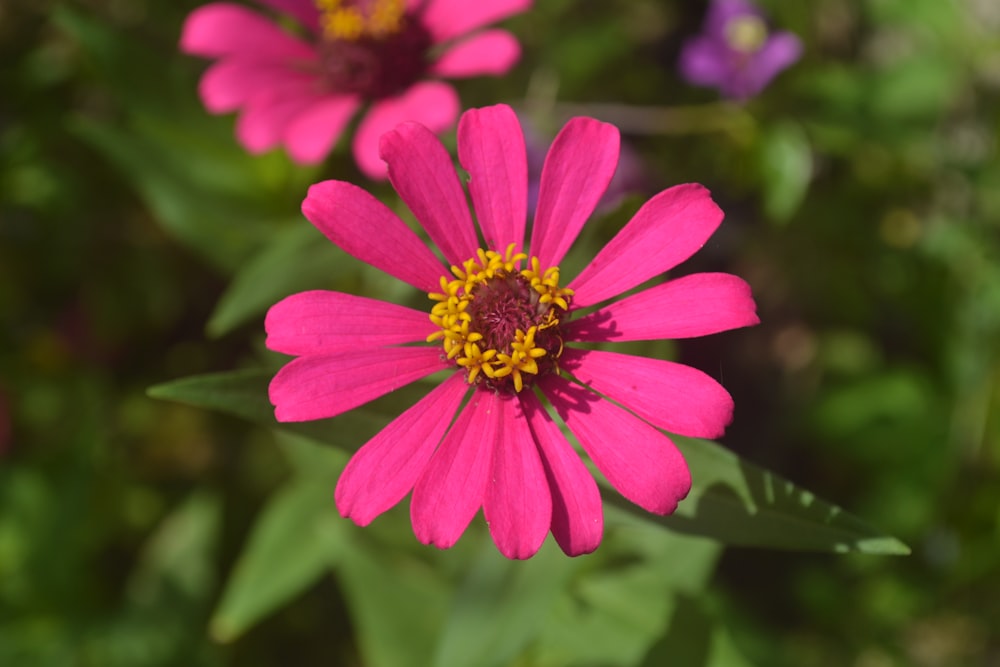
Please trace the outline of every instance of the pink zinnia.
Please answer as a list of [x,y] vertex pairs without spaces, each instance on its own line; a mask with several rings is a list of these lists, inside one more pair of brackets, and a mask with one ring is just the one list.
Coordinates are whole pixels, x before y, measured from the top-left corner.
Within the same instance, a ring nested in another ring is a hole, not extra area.
[[250,153],[261,153],[283,144],[293,161],[304,164],[316,163],[325,158],[352,117],[364,104],[370,104],[353,137],[353,152],[359,168],[372,178],[383,178],[386,170],[377,153],[379,136],[404,120],[416,120],[438,133],[449,128],[458,116],[460,104],[453,86],[435,79],[505,74],[521,56],[518,41],[505,30],[476,30],[529,7],[532,0],[259,0],[292,17],[302,26],[301,35],[289,33],[262,15],[240,5],[222,2],[205,5],[190,14],[183,28],[180,46],[186,53],[218,59],[203,75],[199,91],[206,108],[215,114],[240,110],[236,128],[237,139]]
[[725,389],[700,370],[668,361],[574,347],[572,343],[611,342],[700,336],[759,322],[748,285],[736,275],[703,272],[665,282],[614,302],[613,298],[683,262],[705,243],[724,218],[704,187],[692,183],[667,189],[649,200],[576,278],[563,287],[558,266],[606,189],[618,162],[619,134],[614,126],[588,118],[572,118],[554,140],[543,169],[537,212],[527,249],[524,244],[528,182],[524,136],[513,110],[503,105],[467,111],[458,125],[458,157],[467,172],[478,232],[449,154],[428,128],[408,121],[382,137],[380,147],[392,184],[451,266],[450,271],[408,225],[366,191],[340,180],[314,184],[303,204],[304,215],[343,251],[429,294],[432,314],[372,299],[329,291],[294,294],[272,307],[266,318],[268,348],[298,357],[280,369],[269,388],[278,421],[311,420],[335,416],[437,371],[451,371],[451,375],[356,452],[338,482],[335,497],[340,513],[363,526],[410,494],[412,526],[419,541],[446,549],[456,542],[481,506],[498,550],[511,559],[533,556],[550,530],[567,555],[590,553],[600,544],[603,522],[600,494],[593,478],[544,405],[543,396],[609,482],[633,503],[657,515],[671,513],[690,490],[690,475],[683,457],[662,430],[697,437],[717,438],[731,419],[733,403]]

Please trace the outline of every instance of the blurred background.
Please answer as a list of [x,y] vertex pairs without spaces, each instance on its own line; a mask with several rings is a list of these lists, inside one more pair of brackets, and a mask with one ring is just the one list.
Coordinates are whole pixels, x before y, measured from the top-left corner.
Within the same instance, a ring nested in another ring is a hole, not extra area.
[[[736,417],[722,444],[908,543],[912,556],[834,555],[733,547],[667,534],[624,548],[638,534],[612,528],[601,554],[569,561],[548,543],[531,570],[502,570],[479,526],[449,553],[418,546],[408,530],[406,503],[364,530],[336,517],[331,492],[346,453],[321,451],[238,417],[147,396],[149,386],[200,373],[279,367],[282,360],[263,351],[262,310],[285,294],[308,288],[382,289],[306,224],[297,211],[309,183],[326,178],[351,179],[388,201],[392,190],[361,177],[343,143],[321,167],[296,167],[280,150],[252,158],[233,139],[233,115],[209,116],[196,97],[204,62],[177,52],[180,27],[194,0],[5,0],[0,6],[0,629],[0,665],[352,665],[435,664],[948,667],[1000,664],[1000,427],[1000,4],[988,0],[773,0],[760,3],[775,26],[800,36],[802,59],[743,104],[685,82],[676,66],[683,42],[700,31],[706,3],[674,0],[536,0],[534,9],[503,24],[521,39],[524,57],[508,77],[458,82],[465,107],[507,102],[518,108],[543,147],[569,116],[582,113],[618,124],[629,154],[622,199],[603,207],[594,238],[608,238],[649,195],[678,182],[703,182],[728,215],[719,233],[681,271],[733,271],[751,282],[762,325],[676,345],[675,356],[721,379],[736,400]],[[327,503],[323,537],[357,544],[337,562],[288,560],[282,551],[320,539],[281,514]],[[528,572],[556,574],[564,593],[538,637],[518,606],[537,592]],[[658,564],[661,592],[627,562],[640,552]],[[490,606],[489,590],[509,574],[521,599]],[[296,467],[314,467],[318,455],[333,473],[290,488]],[[469,657],[460,637],[490,637],[490,661]],[[573,599],[600,600],[607,616],[574,617]],[[585,657],[568,654],[575,628],[596,644]],[[267,557],[246,558],[248,542],[279,546]],[[263,384],[250,382],[247,403],[264,401]],[[697,570],[698,586],[668,586]]]

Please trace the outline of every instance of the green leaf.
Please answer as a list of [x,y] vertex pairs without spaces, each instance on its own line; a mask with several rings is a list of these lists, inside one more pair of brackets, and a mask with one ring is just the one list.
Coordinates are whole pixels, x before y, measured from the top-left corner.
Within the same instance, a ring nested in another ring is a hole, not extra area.
[[492,543],[484,543],[483,550],[459,588],[447,622],[441,634],[433,664],[442,667],[461,664],[473,664],[485,667],[507,665],[542,628],[542,623],[570,577],[585,562],[579,559],[567,559],[551,540],[532,559],[525,561],[511,561],[499,554]]
[[874,432],[879,423],[919,423],[922,417],[933,412],[934,395],[927,379],[910,370],[901,370],[869,375],[830,391],[815,406],[815,419],[824,432],[835,438],[848,438],[856,440],[868,433]]
[[904,61],[874,76],[870,88],[870,101],[873,113],[888,120],[917,120],[931,118],[943,113],[956,97],[964,82],[965,72],[961,65],[950,62],[939,54],[932,53]]
[[278,424],[273,417],[273,409],[268,400],[267,387],[273,373],[265,370],[254,369],[232,371],[194,376],[158,384],[148,389],[147,394],[153,398],[176,401],[199,407],[216,410],[244,418],[257,423],[272,425]]
[[673,610],[667,631],[646,653],[639,667],[658,667],[672,664],[699,667],[750,667],[751,663],[742,655],[731,639],[722,620],[710,612],[705,602],[705,596],[695,596],[679,592],[675,597]]
[[78,626],[69,631],[74,655],[84,655],[95,664],[112,666],[125,665],[140,667],[174,664],[197,666],[212,664],[204,642],[204,623],[216,592],[217,554],[221,522],[221,504],[217,495],[196,491],[164,518],[142,548],[139,561],[128,578],[124,600],[110,616],[92,615],[84,633]]
[[[907,546],[838,507],[822,500],[775,474],[743,460],[735,454],[713,442],[672,436],[682,451],[692,472],[693,488],[673,516],[655,517],[627,502],[616,493],[608,494],[609,501],[645,521],[651,521],[682,532],[709,537],[728,544],[783,549],[899,555],[910,553]],[[149,395],[229,412],[269,426],[277,425],[266,397],[266,386],[271,376],[270,371],[238,371],[181,379],[150,388]],[[304,434],[323,442],[354,450],[401,411],[401,398],[408,405],[427,389],[425,383],[413,383],[409,387],[331,420],[298,424],[280,424],[281,428]]]
[[712,620],[694,596],[683,594],[676,594],[668,630],[645,654],[640,667],[657,667],[669,664],[676,664],[702,667],[708,665],[712,638]]
[[366,533],[352,532],[345,544],[336,572],[355,626],[362,657],[362,664],[380,667],[409,667],[429,664],[434,646],[446,612],[448,584],[435,569],[400,550],[385,549],[384,545],[368,542]]
[[59,3],[52,9],[52,22],[73,40],[95,70],[97,83],[117,105],[114,124],[80,114],[70,117],[69,129],[109,160],[151,209],[157,220],[171,235],[194,249],[215,266],[232,272],[250,252],[268,241],[271,229],[296,209],[313,171],[295,167],[279,152],[260,157],[249,156],[232,135],[231,120],[211,117],[197,100],[194,73],[185,58],[166,58],[158,46],[123,32],[66,3]]
[[888,555],[906,555],[911,552],[906,545],[836,506],[822,500],[773,473],[747,462],[714,442],[671,436],[682,451],[691,471],[693,482],[692,490],[673,515],[661,518],[648,514],[616,495],[610,496],[611,502],[635,515],[682,532],[713,538],[727,544],[770,548],[844,553],[849,552]]
[[315,439],[277,430],[276,435],[280,446],[296,476],[301,479],[308,479],[327,486],[332,491],[350,456],[348,451],[319,442]]
[[241,267],[218,303],[207,325],[207,333],[213,337],[221,336],[263,312],[270,306],[289,294],[330,284],[332,279],[342,274],[352,264],[344,261],[344,255],[336,246],[329,242],[310,225],[300,224],[280,230],[260,252]]
[[782,123],[771,128],[763,135],[760,151],[760,166],[765,211],[770,218],[778,222],[787,222],[800,206],[807,192],[812,176],[812,149],[807,136],[800,126],[792,123]]
[[212,637],[221,642],[233,641],[255,623],[289,601],[323,576],[335,562],[344,523],[335,508],[330,485],[301,477],[274,494],[256,522],[247,544],[237,562],[210,624]]
[[[124,31],[97,17],[97,13],[68,3],[54,3],[48,14],[51,24],[70,38],[76,48],[86,55],[88,66],[94,69],[102,83],[114,89],[124,106],[152,108],[171,104],[176,97],[171,87],[175,82],[176,66],[182,60],[164,58],[163,52],[149,39],[137,39],[138,31]],[[158,77],[148,76],[152,68],[157,68]]]
[[677,608],[681,597],[702,598],[722,549],[719,542],[663,530],[656,525],[609,506],[607,512],[605,543],[592,555],[579,560],[581,567],[563,589],[538,636],[531,653],[538,656],[538,665],[637,665],[653,650],[656,642],[671,625],[671,619],[683,612]]
[[159,145],[126,128],[108,125],[81,118],[73,122],[72,129],[118,168],[154,213],[159,223],[172,235],[198,252],[215,266],[231,271],[258,243],[268,225],[262,222],[250,203],[221,196],[191,181],[187,174],[160,158],[162,151]]
[[331,419],[296,423],[280,423],[275,420],[272,406],[268,399],[268,385],[274,374],[272,370],[254,369],[199,375],[166,382],[149,388],[146,393],[153,398],[175,401],[198,407],[212,409],[243,418],[258,424],[302,435],[324,443],[338,446],[347,451],[355,450],[428,391],[428,380],[422,380],[396,390],[386,396]]
[[177,596],[189,600],[205,599],[215,584],[213,563],[221,518],[220,506],[217,498],[203,494],[194,494],[163,521],[144,547],[138,566],[129,579],[128,590],[130,601],[139,605],[148,605],[168,599],[177,605]]

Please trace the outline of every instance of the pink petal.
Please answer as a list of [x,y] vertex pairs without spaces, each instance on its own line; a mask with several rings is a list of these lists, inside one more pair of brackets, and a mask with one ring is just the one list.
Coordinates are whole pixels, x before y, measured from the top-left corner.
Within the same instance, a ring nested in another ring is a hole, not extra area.
[[347,123],[362,104],[358,96],[337,96],[328,98],[311,106],[308,110],[298,115],[287,128],[284,135],[284,143],[291,159],[299,164],[315,164],[320,162],[329,154]]
[[315,51],[310,45],[288,34],[262,15],[243,6],[227,3],[212,3],[197,8],[188,15],[182,29],[180,48],[185,53],[207,57],[237,55],[260,61],[289,61],[314,62],[317,58]]
[[335,494],[336,504],[341,515],[362,526],[369,524],[375,517],[397,504],[413,487],[445,432],[469,387],[462,374],[455,374],[394,420],[367,443],[353,456],[339,479]]
[[542,172],[537,209],[531,242],[531,254],[538,257],[543,269],[556,265],[561,261],[604,193],[616,169],[620,145],[619,132],[615,126],[589,118],[578,117],[570,120],[556,137],[546,157]]
[[603,515],[600,494],[596,483],[576,452],[532,392],[526,391],[519,394],[525,414],[539,449],[552,497],[552,533],[562,550],[570,557],[592,552],[600,545],[603,532]]
[[297,117],[319,101],[319,96],[311,92],[304,92],[300,90],[293,94],[284,94],[280,91],[271,91],[252,97],[245,106],[236,122],[236,136],[241,145],[252,154],[262,153],[279,145],[289,125]]
[[672,268],[687,259],[703,246],[722,221],[724,214],[712,200],[709,191],[699,184],[684,184],[667,189],[646,202],[626,225],[597,255],[592,261],[569,286],[575,291],[574,302],[575,307],[584,307],[617,295],[643,282]]
[[253,97],[269,91],[300,90],[308,90],[315,82],[315,76],[296,71],[284,64],[259,62],[239,58],[218,60],[206,70],[199,83],[199,94],[206,108],[213,113],[224,113],[236,110]]
[[431,75],[447,78],[460,78],[484,75],[502,76],[513,67],[520,57],[521,51],[519,43],[513,35],[504,30],[489,30],[475,35],[447,49],[430,68]]
[[428,335],[438,329],[429,319],[428,313],[373,299],[336,292],[316,290],[291,295],[270,308],[265,319],[268,349],[290,355],[327,355],[350,351],[368,352],[372,349],[392,345],[424,341]]
[[458,153],[461,164],[471,176],[468,185],[486,247],[502,252],[513,242],[519,249],[523,247],[527,205],[527,182],[528,178],[525,140],[517,117],[511,108],[504,104],[490,107],[469,110],[463,114],[458,127]]
[[483,503],[484,517],[497,548],[508,559],[528,559],[537,552],[549,531],[552,515],[552,500],[545,472],[531,432],[522,410],[520,401],[510,397],[496,401],[497,419],[501,425],[497,445],[493,453],[492,473],[487,483]]
[[675,339],[702,336],[760,323],[749,285],[739,277],[723,273],[699,273],[682,277],[644,290],[568,323],[564,331],[567,340],[604,342],[613,341]]
[[428,0],[421,16],[425,26],[430,32],[435,42],[443,42],[524,11],[531,6],[533,0],[491,0],[487,2],[470,2],[466,0]]
[[596,465],[609,481],[624,497],[648,511],[661,515],[671,513],[690,490],[691,480],[687,465],[679,451],[667,437],[630,413],[593,393],[556,375],[549,375],[539,380],[539,385],[560,416]]
[[383,135],[380,145],[380,153],[388,164],[390,182],[449,262],[457,265],[474,256],[479,245],[464,193],[448,153],[436,136],[427,128],[415,122],[406,122]]
[[441,360],[441,351],[436,347],[390,347],[358,353],[354,351],[332,355],[299,357],[286,364],[272,379],[269,389],[270,400],[275,407],[275,418],[281,422],[305,421],[333,417],[435,372],[450,367]]
[[482,504],[487,481],[490,474],[494,450],[499,440],[500,416],[497,404],[505,399],[494,392],[478,389],[461,412],[415,485],[411,501],[411,519],[416,537],[423,543],[445,549],[454,545]]
[[352,256],[426,292],[440,291],[439,279],[446,273],[444,267],[422,240],[388,208],[369,193],[350,183],[330,180],[311,186],[302,206],[303,215],[336,245]]
[[386,167],[380,156],[380,139],[383,134],[391,130],[404,121],[417,121],[436,134],[452,126],[459,115],[460,105],[457,93],[450,85],[437,81],[426,81],[414,85],[400,95],[375,102],[354,133],[353,150],[358,167],[370,178],[382,180],[386,178]]
[[678,363],[612,352],[579,350],[566,348],[560,360],[560,366],[589,388],[612,399],[656,427],[675,433],[692,437],[713,438],[720,437],[732,419],[733,401],[729,393],[715,380],[700,370]]
[[292,16],[303,26],[315,32],[318,28],[319,13],[314,0],[257,0],[262,4],[267,5],[279,12]]

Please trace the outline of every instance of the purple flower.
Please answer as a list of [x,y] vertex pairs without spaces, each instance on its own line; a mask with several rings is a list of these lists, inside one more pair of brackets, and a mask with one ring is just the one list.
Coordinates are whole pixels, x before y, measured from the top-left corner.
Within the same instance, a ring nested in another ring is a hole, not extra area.
[[702,34],[685,42],[680,57],[680,72],[692,84],[718,88],[724,96],[743,100],[756,95],[780,72],[798,60],[801,53],[801,43],[795,35],[787,32],[770,32],[763,13],[748,0],[714,0],[707,13]]

